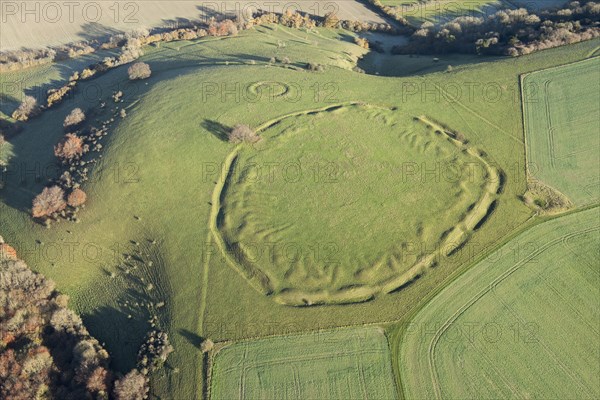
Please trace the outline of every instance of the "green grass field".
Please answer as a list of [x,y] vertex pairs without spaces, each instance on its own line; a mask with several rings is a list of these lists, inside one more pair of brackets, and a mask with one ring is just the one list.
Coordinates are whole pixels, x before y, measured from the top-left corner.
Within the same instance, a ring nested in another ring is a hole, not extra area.
[[376,328],[353,328],[319,332],[296,336],[284,336],[241,342],[225,347],[216,354],[211,379],[211,399],[272,399],[276,398],[295,399],[372,399],[377,400],[397,398],[387,340],[381,329]]
[[417,314],[406,328],[398,360],[405,398],[567,398],[594,399],[600,396],[599,374],[600,336],[598,329],[600,288],[600,278],[598,266],[600,231],[598,207],[540,224],[520,235],[479,263],[444,290]]
[[382,5],[393,7],[399,7],[401,11],[400,15],[407,19],[412,25],[419,26],[425,22],[430,22],[436,24],[442,24],[460,16],[485,17],[492,14],[501,9],[507,9],[526,8],[538,11],[545,8],[554,8],[562,6],[566,3],[561,0],[381,0]]
[[[129,82],[124,66],[81,84],[75,96],[26,124],[22,133],[11,140],[13,157],[2,180],[7,184],[0,192],[0,224],[3,237],[15,245],[29,266],[56,281],[59,289],[69,295],[93,335],[106,344],[118,370],[125,371],[133,366],[136,352],[149,326],[146,318],[157,313],[161,327],[167,330],[175,348],[165,368],[154,376],[152,394],[165,398],[201,398],[203,385],[202,356],[197,344],[205,337],[221,341],[355,325],[401,321],[426,301],[427,296],[468,266],[472,256],[460,251],[440,258],[439,263],[409,285],[365,303],[322,307],[288,307],[259,292],[221,253],[212,225],[222,166],[236,148],[223,140],[224,132],[240,122],[255,128],[298,112],[298,116],[264,130],[265,140],[254,149],[241,148],[239,158],[294,160],[304,147],[315,151],[345,143],[345,155],[323,150],[322,159],[339,162],[352,156],[358,168],[346,171],[354,178],[332,196],[339,200],[357,201],[367,226],[378,214],[363,201],[384,208],[398,217],[390,222],[411,235],[417,234],[402,226],[402,219],[423,217],[423,233],[436,237],[425,225],[429,217],[393,208],[395,195],[411,200],[388,172],[399,163],[387,148],[394,141],[405,144],[396,153],[422,161],[431,149],[449,147],[433,130],[424,130],[411,118],[425,116],[421,121],[438,121],[467,138],[470,150],[507,176],[492,213],[467,239],[487,250],[524,225],[533,212],[518,199],[526,190],[523,126],[518,116],[521,110],[518,75],[583,59],[598,48],[597,40],[520,58],[466,65],[451,72],[390,78],[356,73],[351,70],[365,50],[355,45],[349,32],[320,30],[310,32],[268,26],[242,32],[237,37],[174,42],[146,49],[145,60],[154,71],[147,81]],[[74,107],[83,107],[92,122],[117,116],[98,162],[84,188],[90,197],[79,224],[60,222],[47,229],[31,220],[29,210],[33,197],[40,192],[55,165],[53,147],[64,134],[62,121]],[[383,256],[393,242],[390,225],[380,227],[387,234],[373,240],[336,225],[334,216],[325,215],[338,242],[344,233],[361,240],[347,248],[357,255],[376,250]],[[379,119],[365,111],[345,121],[344,114],[301,115],[311,111],[351,102],[388,108]],[[303,201],[293,211],[274,201],[273,223],[280,223],[287,212],[306,228],[314,227],[319,216],[303,219],[301,213],[322,213],[318,206]],[[70,73],[34,69],[3,78],[5,83],[21,77],[36,77],[36,82],[68,77]],[[502,97],[491,101],[486,92],[477,89],[469,99],[466,88],[473,82],[492,82]],[[276,181],[278,196],[302,198],[302,188]],[[327,127],[328,117],[348,128],[348,138]],[[307,232],[296,240],[302,249],[310,249],[315,239]],[[325,73],[312,73],[303,69],[308,62],[325,64]],[[295,119],[299,123],[297,134],[276,136]],[[264,186],[250,193],[262,202],[273,194]],[[360,130],[370,132],[377,125],[379,136],[363,142]],[[269,64],[270,57],[290,57],[291,65]],[[115,104],[110,97],[115,89],[124,91],[123,103]],[[332,133],[314,142],[308,139],[312,130]],[[262,204],[240,204],[241,208],[260,213]],[[128,116],[121,121],[116,107],[126,107]],[[418,200],[435,204],[437,200],[418,195]],[[446,85],[450,82],[463,90],[461,95]],[[389,125],[395,120],[406,138]],[[443,182],[431,189],[439,194],[445,187]],[[143,260],[132,264],[124,253]],[[421,144],[409,139],[423,133]],[[349,185],[356,184],[362,191],[350,192]],[[233,197],[223,196],[226,208]],[[98,107],[101,99],[107,103],[105,110]],[[293,229],[280,240],[292,238]],[[471,157],[460,152],[458,160]],[[355,278],[347,272],[346,283]],[[374,185],[385,181],[389,188]],[[338,218],[350,215],[342,210]]]
[[[284,304],[345,303],[366,300],[379,293],[395,290],[434,265],[435,253],[463,235],[467,237],[483,217],[500,183],[496,181],[487,186],[495,171],[488,172],[486,161],[465,150],[463,144],[449,139],[447,135],[400,111],[368,105],[341,105],[269,122],[270,127],[261,132],[262,141],[252,146],[244,146],[236,152],[223,190],[216,197],[222,198],[220,218],[216,223],[225,248],[240,270],[256,278],[263,291]],[[376,184],[371,180],[374,173],[380,176]]]
[[533,176],[566,195],[577,205],[584,205],[599,201],[600,191],[600,161],[597,154],[600,149],[600,137],[598,133],[598,116],[600,112],[600,58],[596,57],[581,62],[531,73],[523,77],[523,99],[529,169]]
[[411,23],[417,26],[425,22],[440,23],[446,22],[454,18],[462,16],[484,16],[493,12],[498,8],[512,5],[506,0],[461,0],[457,1],[451,0],[430,0],[426,1],[414,0],[381,0],[382,4],[393,7],[400,7],[401,11],[401,15]]

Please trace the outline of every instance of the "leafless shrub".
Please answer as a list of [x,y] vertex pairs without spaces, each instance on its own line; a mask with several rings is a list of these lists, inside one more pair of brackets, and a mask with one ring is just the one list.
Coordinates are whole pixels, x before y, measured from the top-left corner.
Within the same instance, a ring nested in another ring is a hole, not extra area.
[[325,20],[324,18],[323,26],[326,28],[337,28],[340,22],[340,21],[336,14],[332,12],[325,15]]
[[128,68],[129,80],[145,79],[151,77],[151,70],[148,64],[141,62],[139,62],[132,65]]
[[145,400],[148,396],[148,381],[146,377],[138,371],[134,369],[122,378],[116,381],[114,385],[114,395],[117,400]]
[[64,192],[59,186],[54,186],[44,189],[33,201],[32,214],[34,218],[48,217],[54,213],[59,212],[65,209],[67,205],[64,198],[65,196]]
[[123,96],[123,92],[121,91],[116,91],[118,92],[114,92],[112,97],[115,102],[116,103],[120,101]]
[[228,19],[218,22],[213,18],[209,23],[208,27],[207,32],[209,36],[234,36],[238,34],[238,29],[236,25],[232,20]]
[[56,56],[56,51],[52,49],[19,49],[21,50],[5,51],[0,51],[0,72],[14,71],[21,69],[45,64],[53,62]]
[[55,148],[55,156],[64,161],[72,160],[79,157],[83,154],[85,149],[83,139],[74,134],[68,133],[63,139]]
[[70,113],[65,119],[63,123],[63,127],[73,127],[78,125],[82,123],[85,119],[85,113],[80,109],[82,108],[74,108]]
[[228,136],[229,142],[235,144],[244,142],[247,143],[255,143],[261,139],[248,125],[238,124],[231,131]]
[[147,336],[145,341],[140,348],[138,354],[138,369],[143,372],[156,369],[166,362],[167,358],[174,350],[170,343],[167,333],[153,329]]
[[369,49],[369,42],[366,38],[356,37],[355,36],[354,42],[359,46],[365,49]]
[[51,89],[48,91],[47,102],[48,108],[62,101],[65,96],[72,91],[76,84],[76,81],[72,81],[58,89]]
[[87,197],[86,193],[82,190],[78,188],[75,188],[69,195],[67,200],[67,204],[72,207],[79,207],[85,203],[87,199]]
[[85,79],[89,79],[91,77],[96,73],[96,69],[86,68],[84,69],[83,69],[80,75],[80,79],[85,80]]
[[309,63],[308,63],[306,68],[310,71],[315,72],[323,72],[324,70],[324,66],[320,64],[311,62]]
[[12,118],[18,121],[26,121],[30,118],[38,114],[39,112],[39,108],[37,102],[35,98],[31,96],[26,96],[19,106],[12,114]]
[[200,346],[200,349],[202,353],[206,353],[210,351],[214,348],[214,344],[212,340],[208,339],[204,339],[206,340],[203,340]]

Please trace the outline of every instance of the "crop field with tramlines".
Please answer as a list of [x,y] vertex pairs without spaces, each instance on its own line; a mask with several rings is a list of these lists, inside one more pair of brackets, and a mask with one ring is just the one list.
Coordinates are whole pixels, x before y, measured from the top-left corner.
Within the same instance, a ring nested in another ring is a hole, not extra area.
[[412,319],[404,334],[398,360],[404,392],[407,398],[528,398],[533,397],[595,399],[600,395],[597,377],[600,373],[598,361],[600,334],[598,330],[600,283],[598,236],[600,232],[600,216],[596,208],[543,223],[519,235],[481,261],[438,295]]
[[[599,398],[599,298],[600,34],[593,3],[570,4],[565,11],[530,16],[514,2],[476,1],[477,18],[461,18],[439,31],[442,22],[469,14],[460,7],[441,19],[417,18],[406,23],[370,2],[334,2],[344,13],[257,12],[192,20],[200,5],[148,2],[129,32],[117,32],[123,25],[56,24],[42,40],[43,26],[34,26],[19,48],[15,32],[28,29],[5,8],[10,44],[0,43],[0,299],[6,299],[0,309],[0,398],[209,399],[260,399]],[[152,10],[182,17],[144,31],[156,16]],[[72,41],[72,35],[92,40],[49,49],[42,46]],[[505,11],[484,21],[476,19],[493,8]]]
[[596,57],[588,60],[535,72],[525,75],[523,79],[523,99],[527,146],[527,153],[531,175],[562,193],[578,205],[592,204],[598,201],[600,185],[600,172],[598,168],[598,154],[600,150],[600,135],[598,135],[598,110],[600,110],[600,58]]
[[292,335],[239,342],[225,347],[217,352],[212,370],[211,379],[212,383],[210,393],[213,398],[277,398],[296,399],[319,398],[354,399],[393,399],[397,398],[388,345],[382,330],[375,328],[353,328],[318,332],[301,335]]

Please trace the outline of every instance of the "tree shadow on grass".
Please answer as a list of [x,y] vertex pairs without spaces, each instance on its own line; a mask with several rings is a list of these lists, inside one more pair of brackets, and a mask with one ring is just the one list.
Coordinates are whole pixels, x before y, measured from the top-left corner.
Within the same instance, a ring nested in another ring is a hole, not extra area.
[[228,134],[232,129],[224,125],[217,121],[205,119],[200,126],[209,132],[218,139],[224,142],[228,142]]
[[15,109],[19,106],[19,100],[13,96],[9,94],[4,93],[0,93],[0,112],[4,113],[5,115],[10,116]]
[[[135,367],[138,351],[142,343],[149,328],[149,324],[143,314],[136,315],[128,314],[121,310],[110,306],[103,306],[91,313],[82,317],[84,324],[95,338],[104,344],[111,357],[112,363],[112,367],[119,371],[124,373]],[[128,315],[132,315],[131,319]]]
[[195,347],[199,349],[203,340],[203,338],[199,335],[186,329],[180,329],[179,328],[178,333],[182,336],[191,344]]

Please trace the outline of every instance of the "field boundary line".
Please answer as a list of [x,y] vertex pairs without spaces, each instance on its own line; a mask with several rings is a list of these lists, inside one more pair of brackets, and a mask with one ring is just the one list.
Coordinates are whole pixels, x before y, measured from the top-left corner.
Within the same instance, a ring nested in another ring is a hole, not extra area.
[[[600,62],[600,55],[594,56],[562,64],[556,65],[546,68],[544,68],[524,73],[520,74],[521,77],[524,77],[551,70],[558,69],[568,66],[576,65],[582,63],[590,62],[595,59],[598,59]],[[593,51],[595,52],[600,50],[600,45]]]
[[[534,178],[538,180],[548,187],[570,200],[569,196],[567,196],[561,191],[552,186],[540,179],[535,175],[531,173],[529,166],[531,152],[528,144],[529,140],[532,136],[528,128],[529,124],[528,122],[526,100],[525,87],[526,79],[537,74],[549,71],[556,70],[566,67],[591,62],[594,60],[600,61],[600,55],[596,56],[590,57],[571,62],[520,74],[519,76],[520,92],[521,109],[523,126],[523,133],[525,152],[525,169],[527,174],[527,178]],[[595,206],[596,202],[592,199],[587,204],[575,205],[575,207],[580,206],[586,208]],[[551,165],[555,167],[555,161],[553,151],[550,158]],[[600,50],[600,45],[592,52],[594,53]],[[553,129],[550,123],[548,125],[551,130]],[[529,190],[529,182],[527,182],[527,187]],[[551,131],[549,135],[553,136]]]

